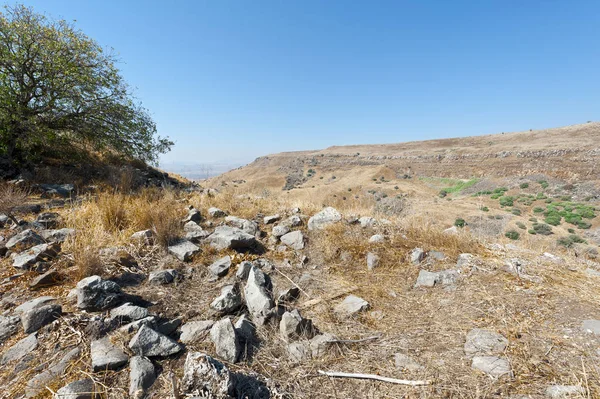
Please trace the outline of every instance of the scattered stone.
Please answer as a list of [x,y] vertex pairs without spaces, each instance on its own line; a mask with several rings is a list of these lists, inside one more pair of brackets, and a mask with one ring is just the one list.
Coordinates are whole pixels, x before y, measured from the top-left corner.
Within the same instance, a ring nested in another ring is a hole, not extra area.
[[376,244],[385,242],[385,238],[383,235],[379,234],[374,234],[376,235],[371,236],[368,241],[369,243]]
[[574,385],[552,385],[547,387],[545,391],[545,397],[553,399],[562,399],[573,398],[573,399],[585,396],[585,390],[583,387]]
[[316,336],[309,341],[309,346],[311,354],[313,358],[318,358],[323,356],[326,354],[332,343],[331,341],[335,340],[335,337],[331,334],[325,333]]
[[229,285],[222,287],[220,296],[217,297],[209,306],[216,311],[221,314],[230,314],[234,312],[239,309],[242,305],[242,298],[239,289],[237,285]]
[[30,269],[36,262],[41,261],[47,261],[55,258],[60,250],[60,246],[57,244],[47,244],[43,244],[37,245],[16,255],[13,259],[13,267],[20,269]]
[[132,234],[131,239],[138,242],[144,243],[148,245],[152,243],[154,239],[154,234],[153,230],[149,229],[145,229],[147,230],[142,230],[134,233]]
[[283,225],[277,225],[279,226],[274,226],[272,230],[272,236],[278,238],[279,238],[287,234],[291,231],[290,227]]
[[239,229],[248,234],[255,236],[259,230],[259,227],[257,223],[253,221],[251,221],[233,216],[227,216],[225,219],[226,223],[234,227]]
[[21,314],[33,309],[49,304],[55,301],[55,298],[51,296],[43,296],[36,298],[23,303],[15,308],[14,313]]
[[279,327],[281,336],[286,340],[297,339],[304,337],[309,339],[314,337],[316,331],[310,319],[304,319],[300,314],[298,310],[294,309],[293,311],[284,313],[281,319]]
[[472,368],[479,370],[491,376],[495,377],[499,377],[507,374],[511,374],[511,369],[508,360],[501,358],[493,356],[475,356],[472,360]]
[[148,358],[141,356],[133,356],[130,360],[130,373],[129,394],[132,399],[141,399],[145,396],[146,392],[156,380],[156,375],[154,365]]
[[370,306],[368,302],[361,298],[354,295],[349,295],[339,304],[334,308],[334,313],[340,318],[353,316],[359,313],[367,310]]
[[231,256],[226,256],[219,259],[214,262],[209,266],[209,270],[213,276],[219,277],[223,277],[227,275],[229,271],[231,264]]
[[342,218],[341,214],[334,208],[330,207],[326,207],[326,208],[316,214],[309,219],[308,224],[308,230],[319,230],[324,228],[330,225],[340,221]]
[[582,329],[588,333],[592,333],[596,335],[600,335],[600,320],[596,320],[590,319],[592,320],[585,320],[582,324]]
[[52,286],[59,284],[62,281],[63,277],[57,270],[51,270],[35,278],[29,283],[29,287],[34,290]]
[[265,224],[272,224],[280,220],[281,218],[282,217],[278,214],[275,215],[267,216],[263,218],[264,225]]
[[144,325],[139,330],[130,341],[129,348],[136,354],[140,356],[153,357],[166,357],[180,352],[182,348],[179,344],[170,338]]
[[407,355],[399,353],[394,354],[394,361],[396,368],[407,371],[412,372],[418,371],[423,369],[424,367],[416,361],[411,357]]
[[28,398],[35,397],[46,391],[46,387],[52,382],[61,377],[69,365],[81,355],[81,348],[77,347],[72,349],[55,364],[42,372],[38,374],[28,381],[25,391],[25,396]]
[[410,261],[413,265],[417,265],[421,263],[424,260],[425,256],[425,252],[423,249],[419,248],[415,248],[411,251],[410,256]]
[[358,221],[360,224],[362,228],[370,228],[374,227],[376,223],[376,219],[375,219],[371,217],[366,217],[366,216],[358,219]]
[[116,370],[128,363],[129,358],[122,350],[110,342],[109,337],[104,337],[104,338],[97,340],[91,342],[91,359],[93,372],[96,372],[108,370]]
[[178,317],[173,319],[162,321],[156,326],[155,331],[156,331],[164,335],[168,336],[175,332],[177,329],[182,323],[182,321],[181,317]]
[[461,268],[470,266],[471,262],[473,261],[474,257],[473,255],[468,253],[463,253],[465,254],[460,254],[458,257],[457,264],[457,268]]
[[245,316],[247,315],[242,315],[234,325],[236,333],[237,334],[241,349],[241,359],[251,360],[253,356],[255,349],[258,345],[258,340],[256,336],[256,328],[250,320]]
[[189,210],[187,215],[183,222],[185,223],[190,222],[200,223],[202,220],[201,212],[194,208],[189,209]]
[[247,279],[251,269],[253,266],[252,262],[246,261],[242,261],[238,266],[236,274],[236,277],[241,280],[244,281]]
[[18,326],[20,322],[20,317],[12,316],[0,316],[0,344],[1,344],[16,333],[18,330]]
[[110,313],[110,319],[117,320],[119,324],[128,323],[148,317],[148,311],[146,308],[134,305],[130,303],[126,303],[111,310]]
[[221,250],[229,248],[238,251],[260,251],[260,246],[255,237],[237,228],[228,226],[218,226],[213,233],[206,240],[214,249]]
[[75,189],[75,186],[72,184],[40,184],[39,186],[44,192],[44,196],[59,196],[65,198],[67,198],[71,196]]
[[453,226],[451,227],[444,230],[443,229],[443,233],[451,235],[455,235],[459,233],[458,228],[457,226]]
[[10,362],[19,360],[23,358],[31,352],[36,349],[38,345],[37,334],[33,333],[22,339],[6,350],[0,360],[0,364],[3,365]]
[[437,260],[444,260],[445,258],[445,254],[442,252],[433,250],[428,252],[428,257]]
[[[145,326],[155,330],[155,332],[157,328],[156,317],[154,316],[149,316],[142,319],[137,320],[127,324],[119,328],[119,331],[129,334],[140,330],[142,326]],[[164,333],[161,331],[162,335]]]
[[181,278],[180,273],[175,269],[168,269],[164,270],[161,270],[149,273],[148,282],[151,284],[163,285],[170,284]]
[[236,363],[240,357],[241,351],[241,347],[234,326],[229,318],[220,320],[214,324],[210,331],[210,335],[211,339],[215,345],[215,350],[218,356],[231,363]]
[[433,287],[436,283],[438,280],[438,274],[434,272],[430,272],[425,270],[420,270],[415,286],[415,288],[422,287]]
[[369,252],[366,259],[367,263],[367,267],[369,271],[371,271],[377,267],[378,265],[379,267],[380,260],[379,256],[371,252]]
[[227,213],[219,208],[212,207],[208,209],[208,211],[209,215],[214,218],[219,218],[227,216]]
[[295,227],[301,226],[303,222],[301,217],[297,215],[294,215],[283,221],[279,224],[280,226]]
[[122,300],[122,294],[121,289],[118,284],[108,280],[104,280],[99,276],[96,275],[85,278],[78,282],[76,286],[77,300],[77,306],[79,309],[93,311],[100,311],[109,309],[119,304]]
[[186,344],[196,342],[204,339],[214,324],[214,321],[210,320],[202,320],[200,321],[191,321],[184,324],[181,329],[180,341]]
[[40,224],[46,229],[53,229],[57,227],[59,223],[59,219],[60,217],[58,213],[52,212],[46,212],[39,214],[36,219],[35,222]]
[[187,240],[183,240],[174,245],[168,246],[168,252],[175,256],[178,259],[184,262],[190,261],[194,255],[200,252],[200,248],[192,242]]
[[551,261],[555,263],[560,264],[564,263],[564,259],[563,259],[560,257],[547,252],[542,255],[542,257],[545,259]]
[[44,239],[33,230],[27,229],[20,233],[19,233],[12,237],[6,242],[5,247],[10,250],[15,251],[23,251],[28,249],[37,245],[44,244]]
[[293,286],[295,287],[291,287],[279,292],[277,299],[277,303],[289,303],[294,301],[298,299],[300,295],[301,292],[299,287]]
[[270,279],[262,270],[257,267],[253,266],[250,271],[246,285],[244,290],[246,303],[253,320],[257,324],[261,325],[266,322],[274,306],[272,295],[272,285]]
[[94,381],[88,378],[88,379],[79,380],[68,384],[60,389],[56,393],[56,399],[93,399],[96,395],[94,394],[95,390]]
[[23,326],[24,332],[28,334],[36,331],[57,319],[62,313],[62,308],[60,305],[52,304],[50,305],[46,305],[32,309],[22,314],[21,321]]
[[471,330],[467,335],[464,350],[468,356],[483,355],[490,355],[502,353],[508,344],[508,340],[500,334],[492,331],[477,328]]
[[304,237],[301,231],[297,230],[286,234],[280,237],[281,242],[290,247],[296,250],[300,250],[304,248],[305,244],[304,243]]
[[198,352],[192,352],[187,354],[184,366],[184,374],[182,382],[182,387],[185,393],[206,393],[215,398],[221,398],[232,397],[234,381],[233,382],[232,374],[226,366],[217,360],[208,355]]
[[190,222],[185,223],[183,228],[185,232],[189,232],[204,231],[202,227],[197,223],[193,221],[188,221]]

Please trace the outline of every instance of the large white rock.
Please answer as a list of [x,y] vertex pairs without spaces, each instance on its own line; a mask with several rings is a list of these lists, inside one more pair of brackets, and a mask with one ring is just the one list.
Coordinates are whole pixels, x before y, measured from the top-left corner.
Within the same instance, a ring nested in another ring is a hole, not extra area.
[[341,214],[333,207],[327,207],[321,211],[311,217],[308,222],[308,230],[317,230],[322,229],[330,225],[340,221],[342,218]]

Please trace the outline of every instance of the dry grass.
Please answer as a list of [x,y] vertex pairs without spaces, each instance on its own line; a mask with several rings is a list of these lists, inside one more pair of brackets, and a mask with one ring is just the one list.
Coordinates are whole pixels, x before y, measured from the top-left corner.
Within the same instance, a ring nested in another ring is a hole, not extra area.
[[15,208],[19,206],[24,204],[28,198],[29,194],[27,190],[10,183],[0,183],[0,214],[3,214],[9,217],[13,222],[18,223],[13,213]]

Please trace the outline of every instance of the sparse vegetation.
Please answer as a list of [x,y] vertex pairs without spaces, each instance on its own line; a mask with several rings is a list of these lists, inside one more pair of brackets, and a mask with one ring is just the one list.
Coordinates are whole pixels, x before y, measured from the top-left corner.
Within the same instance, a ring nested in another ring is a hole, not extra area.
[[520,238],[520,234],[516,231],[515,230],[511,230],[507,232],[506,231],[505,236],[508,238],[512,240],[517,240]]
[[529,183],[528,183],[524,182],[526,183],[521,183],[520,186],[521,189],[525,189],[529,188]]

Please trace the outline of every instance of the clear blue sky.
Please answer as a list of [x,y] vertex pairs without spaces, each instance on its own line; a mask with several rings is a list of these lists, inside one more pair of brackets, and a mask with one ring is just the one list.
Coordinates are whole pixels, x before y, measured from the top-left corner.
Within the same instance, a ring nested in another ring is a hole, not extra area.
[[442,137],[462,136],[559,126],[600,119],[600,1],[558,1],[552,0],[426,1],[240,0],[236,1],[30,0],[23,3],[54,16],[76,21],[77,26],[100,43],[114,48],[120,55],[122,72],[156,120],[160,133],[174,139],[177,145],[162,161],[204,163],[220,160],[249,161],[257,156],[280,151],[323,148],[331,145],[396,142]]

